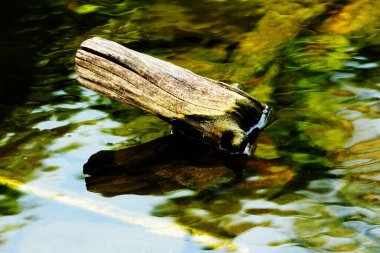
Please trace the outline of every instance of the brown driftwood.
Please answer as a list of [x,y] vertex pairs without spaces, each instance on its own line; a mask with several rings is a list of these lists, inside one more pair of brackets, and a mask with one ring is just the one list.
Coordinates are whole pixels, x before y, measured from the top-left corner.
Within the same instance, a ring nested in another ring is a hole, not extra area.
[[229,152],[241,152],[246,148],[251,131],[262,127],[262,116],[266,111],[266,107],[247,94],[224,83],[199,76],[190,71],[169,63],[124,47],[114,42],[99,38],[93,38],[83,42],[76,55],[76,67],[79,83],[120,102],[129,104],[153,113],[173,125],[175,129],[199,138]]

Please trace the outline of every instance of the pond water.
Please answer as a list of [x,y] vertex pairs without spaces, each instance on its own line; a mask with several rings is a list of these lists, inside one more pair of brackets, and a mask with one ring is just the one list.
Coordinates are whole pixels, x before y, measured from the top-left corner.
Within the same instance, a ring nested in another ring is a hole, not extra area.
[[[4,3],[1,9],[2,26],[0,50],[0,251],[8,253],[113,252],[264,252],[268,253],[329,252],[380,252],[380,2],[365,0],[341,1],[306,0],[266,1],[262,0],[242,1],[199,0],[195,1],[129,0],[80,1],[76,0],[44,1],[22,1]],[[73,58],[82,40],[96,36],[113,40],[131,48],[174,63],[202,75],[236,85],[258,99],[274,107],[274,120],[259,136],[252,156],[229,157],[189,141],[172,139],[168,124],[145,112],[110,100],[77,84]]]

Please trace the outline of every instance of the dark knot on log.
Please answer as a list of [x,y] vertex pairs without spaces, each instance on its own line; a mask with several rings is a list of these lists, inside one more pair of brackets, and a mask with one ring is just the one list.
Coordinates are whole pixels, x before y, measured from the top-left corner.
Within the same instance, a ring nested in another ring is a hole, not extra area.
[[227,84],[197,75],[190,71],[175,65],[135,51],[111,41],[95,37],[83,42],[77,52],[75,60],[79,83],[112,99],[143,109],[156,115],[174,126],[175,130],[197,138],[232,153],[243,153],[250,140],[252,133],[264,126],[268,107],[262,104],[244,92]]

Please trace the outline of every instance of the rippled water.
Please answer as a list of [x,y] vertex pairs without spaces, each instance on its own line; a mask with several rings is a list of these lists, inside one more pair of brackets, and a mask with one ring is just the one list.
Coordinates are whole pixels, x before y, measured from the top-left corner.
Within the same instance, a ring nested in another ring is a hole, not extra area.
[[[379,3],[367,1],[283,1],[172,1],[86,1],[65,0],[61,1],[21,1],[3,4],[0,15],[3,19],[0,59],[0,252],[11,252],[216,252],[232,251],[241,252],[380,252],[380,130]],[[166,137],[172,132],[168,124],[140,110],[114,102],[80,86],[75,80],[73,58],[80,43],[93,35],[111,39],[137,50],[169,61],[211,78],[239,84],[242,89],[275,108],[275,121],[260,134],[253,157],[230,157],[190,142]]]

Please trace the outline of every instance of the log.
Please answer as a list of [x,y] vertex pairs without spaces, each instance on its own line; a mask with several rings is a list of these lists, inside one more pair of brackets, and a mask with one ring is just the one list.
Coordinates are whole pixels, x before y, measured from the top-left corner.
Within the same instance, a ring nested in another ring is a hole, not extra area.
[[268,107],[262,104],[244,92],[227,84],[197,75],[190,71],[175,65],[135,51],[111,41],[94,37],[83,42],[76,54],[75,60],[79,83],[112,99],[140,108],[156,115],[174,126],[175,130],[200,139],[217,147],[232,153],[243,153],[249,143],[251,134],[265,125],[266,116],[269,112]]

